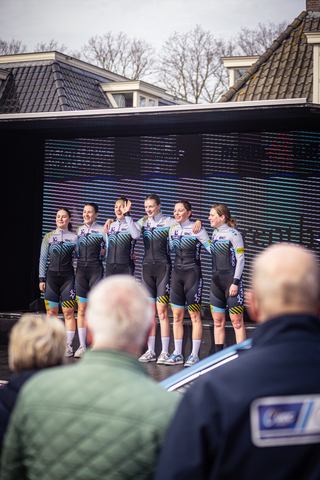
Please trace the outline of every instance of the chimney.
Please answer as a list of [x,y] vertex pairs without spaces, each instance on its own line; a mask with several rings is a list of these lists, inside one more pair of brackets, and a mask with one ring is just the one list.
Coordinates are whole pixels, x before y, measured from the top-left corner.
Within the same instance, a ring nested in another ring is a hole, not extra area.
[[309,11],[320,12],[320,0],[306,0],[306,10]]

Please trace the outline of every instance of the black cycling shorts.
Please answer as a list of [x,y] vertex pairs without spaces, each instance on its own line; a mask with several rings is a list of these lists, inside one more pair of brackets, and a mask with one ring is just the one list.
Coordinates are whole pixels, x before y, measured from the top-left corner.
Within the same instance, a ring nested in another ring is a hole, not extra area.
[[229,289],[232,283],[233,275],[217,275],[212,277],[211,285],[210,290],[210,304],[212,312],[225,312],[226,307],[228,306],[229,312],[231,314],[243,314],[244,310],[244,292],[241,278],[238,287],[238,294],[235,296],[229,296]]
[[200,266],[194,266],[187,269],[182,269],[174,268],[172,278],[170,296],[170,303],[173,308],[177,307],[184,308],[186,302],[189,311],[201,311],[201,302],[203,283],[202,271]]
[[121,264],[108,264],[106,265],[105,276],[107,277],[112,275],[123,274],[134,275],[134,263],[133,265]]
[[87,303],[87,297],[88,293],[103,277],[103,265],[96,267],[84,267],[78,266],[77,268],[75,282],[76,290],[76,294],[78,303]]
[[171,264],[146,264],[142,266],[142,285],[149,291],[150,295],[152,301],[165,304],[169,303],[170,282],[171,278]]
[[75,282],[74,275],[70,276],[53,276],[49,274],[46,279],[45,296],[45,304],[47,308],[59,306],[59,298],[61,297],[62,308],[74,308],[75,304]]

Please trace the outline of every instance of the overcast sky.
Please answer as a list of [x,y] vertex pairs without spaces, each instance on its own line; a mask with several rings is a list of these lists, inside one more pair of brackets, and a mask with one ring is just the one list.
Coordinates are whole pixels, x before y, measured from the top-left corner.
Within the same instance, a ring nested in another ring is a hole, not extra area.
[[49,42],[52,38],[67,45],[71,50],[80,50],[92,35],[100,35],[108,31],[115,33],[123,31],[131,38],[143,38],[158,49],[173,31],[186,32],[192,29],[198,24],[218,37],[231,38],[243,26],[254,28],[261,22],[266,24],[270,21],[277,23],[285,20],[290,24],[306,7],[306,0],[0,0],[0,38],[9,42],[13,38],[26,44],[30,53],[38,42]]

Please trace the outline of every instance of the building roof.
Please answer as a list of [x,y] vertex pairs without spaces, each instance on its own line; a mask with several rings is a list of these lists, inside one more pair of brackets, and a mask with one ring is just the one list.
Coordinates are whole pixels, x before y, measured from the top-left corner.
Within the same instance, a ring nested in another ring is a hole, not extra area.
[[23,55],[21,61],[1,63],[1,69],[10,73],[6,79],[0,87],[0,114],[6,114],[10,113],[49,112],[75,110],[108,108],[110,105],[99,83],[111,81],[107,77],[70,65],[57,55],[52,59],[41,59],[30,61],[23,61]]
[[[108,83],[119,83],[125,85],[132,82],[125,77],[57,52],[45,52],[41,53],[0,56],[0,114],[89,110],[112,108],[112,103],[106,93]],[[167,94],[164,90],[141,81],[145,90],[151,89],[156,92],[159,105],[170,105],[182,103],[186,103]]]
[[307,43],[305,32],[320,31],[320,12],[303,11],[259,58],[231,88],[221,98],[218,102],[230,102],[260,100],[305,98],[312,103],[313,87],[313,46]]

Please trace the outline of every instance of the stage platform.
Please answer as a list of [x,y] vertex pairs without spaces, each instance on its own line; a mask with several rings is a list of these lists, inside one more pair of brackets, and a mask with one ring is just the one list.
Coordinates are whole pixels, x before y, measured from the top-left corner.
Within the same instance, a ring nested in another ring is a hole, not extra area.
[[[7,349],[9,334],[12,327],[24,313],[38,313],[27,311],[18,311],[16,312],[0,312],[0,380],[7,380],[12,373],[8,366],[8,362]],[[213,324],[212,320],[207,320],[208,316],[204,314],[202,341],[199,354],[200,359],[204,358],[213,353],[212,349],[213,341]],[[158,365],[154,362],[145,364],[149,375],[157,381],[163,380],[169,376],[184,368],[183,365],[169,366]],[[184,322],[184,330],[183,353],[185,359],[191,353],[192,331],[191,322],[186,311]],[[226,333],[225,348],[235,343],[234,329],[230,321],[226,321]],[[245,321],[245,325],[247,338],[251,338],[255,327],[254,323]],[[161,350],[160,333],[160,327],[157,321],[156,354],[159,355]],[[171,331],[169,349],[169,353],[174,350],[172,327],[172,318],[170,318],[171,326]],[[78,348],[79,344],[78,336],[76,331],[73,343],[74,351]],[[72,358],[65,360],[68,365],[79,360]],[[64,321],[62,314],[59,314],[59,318]]]

